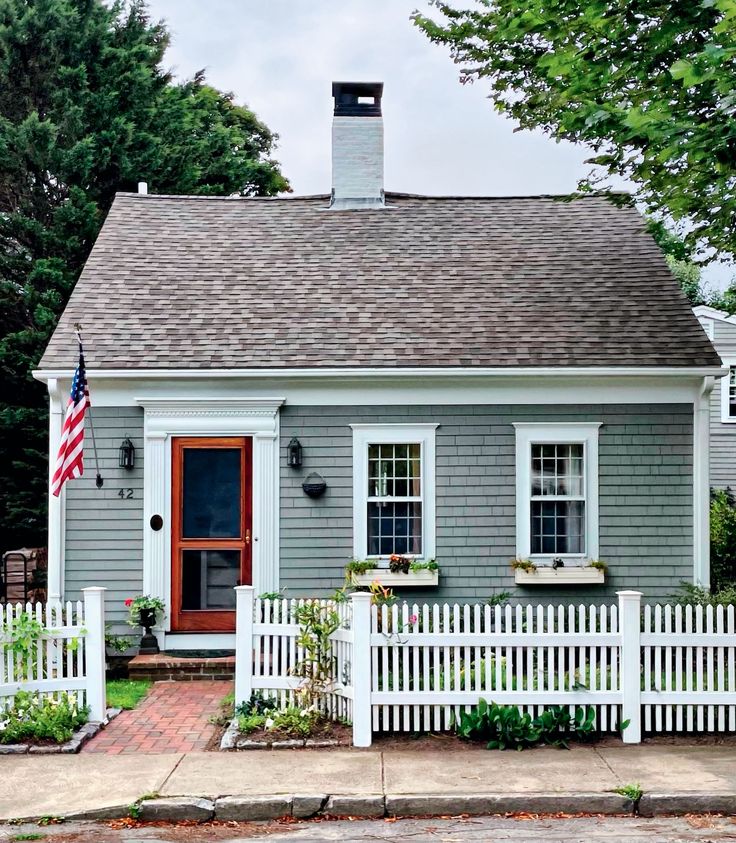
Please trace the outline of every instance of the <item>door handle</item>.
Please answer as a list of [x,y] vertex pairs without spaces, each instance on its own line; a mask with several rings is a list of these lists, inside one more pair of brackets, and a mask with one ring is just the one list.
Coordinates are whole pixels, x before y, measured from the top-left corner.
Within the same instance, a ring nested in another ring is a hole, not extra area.
[[246,529],[245,538],[245,543],[246,545],[250,545],[251,539],[251,533],[250,529]]

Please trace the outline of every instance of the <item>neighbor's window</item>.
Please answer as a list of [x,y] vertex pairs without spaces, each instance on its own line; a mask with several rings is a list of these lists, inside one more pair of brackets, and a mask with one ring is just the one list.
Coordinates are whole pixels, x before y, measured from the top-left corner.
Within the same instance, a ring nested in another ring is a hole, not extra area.
[[557,557],[598,558],[598,435],[599,423],[562,424],[516,423],[516,514],[517,556],[523,559],[531,557],[551,560]]
[[434,552],[434,425],[353,425],[354,437],[354,526],[356,558],[387,557],[396,554],[430,558]]
[[584,445],[580,443],[531,443],[531,554],[585,554],[585,496]]
[[728,414],[730,418],[736,418],[736,366],[729,366],[728,385]]

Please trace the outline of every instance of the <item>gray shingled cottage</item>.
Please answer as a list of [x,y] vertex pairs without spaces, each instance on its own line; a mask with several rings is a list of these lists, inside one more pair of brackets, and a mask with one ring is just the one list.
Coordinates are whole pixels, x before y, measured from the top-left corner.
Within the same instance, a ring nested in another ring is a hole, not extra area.
[[[166,648],[226,647],[234,623],[232,585],[252,581],[258,593],[284,589],[289,596],[324,594],[343,583],[344,566],[352,557],[384,566],[391,552],[439,563],[438,585],[427,570],[406,575],[407,596],[478,601],[504,589],[525,600],[601,600],[620,588],[640,588],[650,600],[669,595],[681,580],[708,583],[708,397],[723,369],[715,352],[635,210],[596,197],[564,202],[555,197],[427,197],[384,192],[381,84],[335,84],[332,194],[266,199],[118,194],[36,376],[49,384],[51,455],[55,454],[75,357],[74,322],[84,323],[89,379],[105,486],[96,490],[93,471],[67,484],[61,499],[50,499],[50,593],[74,598],[86,584],[106,585],[111,618],[122,620],[124,598],[142,592],[161,596],[169,606],[164,626]],[[119,467],[119,449],[127,438],[135,448],[134,468]],[[514,558],[534,561],[540,571],[511,570]],[[591,560],[605,560],[607,572],[588,567]]]

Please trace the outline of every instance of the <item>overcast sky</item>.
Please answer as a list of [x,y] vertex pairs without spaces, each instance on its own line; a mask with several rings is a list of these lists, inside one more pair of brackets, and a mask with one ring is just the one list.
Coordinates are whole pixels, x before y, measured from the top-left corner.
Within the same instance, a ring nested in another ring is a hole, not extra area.
[[327,193],[330,189],[331,81],[384,81],[385,165],[387,190],[435,194],[517,195],[570,192],[590,168],[585,164],[586,150],[567,143],[556,143],[539,132],[514,132],[513,122],[494,113],[483,83],[462,86],[446,48],[433,45],[408,19],[413,9],[427,10],[427,0],[158,0],[148,0],[153,18],[164,18],[173,36],[166,63],[182,78],[204,68],[209,82],[219,88],[234,91],[238,101],[248,104],[279,138],[276,156],[296,193]]

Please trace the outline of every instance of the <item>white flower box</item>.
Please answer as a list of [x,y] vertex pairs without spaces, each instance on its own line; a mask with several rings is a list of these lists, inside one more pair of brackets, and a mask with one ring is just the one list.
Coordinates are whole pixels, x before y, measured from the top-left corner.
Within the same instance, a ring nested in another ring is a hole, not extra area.
[[601,569],[590,567],[562,567],[555,569],[551,567],[539,567],[535,570],[529,571],[519,568],[515,569],[515,583],[527,585],[545,585],[549,584],[556,585],[583,585],[605,583],[605,572]]
[[373,568],[361,574],[355,573],[350,574],[352,583],[357,586],[369,586],[377,580],[383,587],[430,587],[438,585],[438,570],[423,569],[406,573],[399,572],[395,573],[386,568]]

